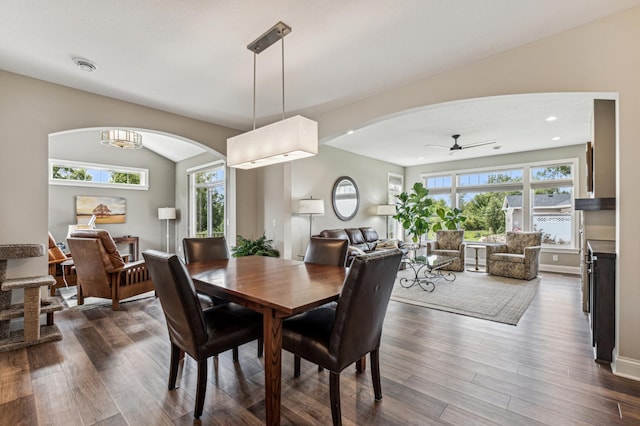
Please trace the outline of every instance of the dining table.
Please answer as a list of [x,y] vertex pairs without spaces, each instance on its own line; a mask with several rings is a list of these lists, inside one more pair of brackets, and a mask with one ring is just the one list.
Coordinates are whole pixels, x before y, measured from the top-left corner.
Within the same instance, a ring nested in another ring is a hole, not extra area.
[[223,298],[259,312],[263,314],[265,397],[265,424],[280,425],[281,385],[282,324],[283,319],[309,310],[338,299],[347,271],[346,267],[306,263],[299,261],[278,258],[258,256],[248,256],[221,260],[191,263],[186,266],[197,290],[203,293]]

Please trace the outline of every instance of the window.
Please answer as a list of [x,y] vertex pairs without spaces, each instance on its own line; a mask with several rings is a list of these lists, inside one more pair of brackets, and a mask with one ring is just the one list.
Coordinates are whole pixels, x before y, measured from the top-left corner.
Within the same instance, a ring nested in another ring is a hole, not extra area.
[[129,189],[148,190],[148,169],[134,168],[130,167],[78,162],[65,160],[61,160],[49,159],[49,183],[57,185],[89,186],[94,187],[116,187],[120,189]]
[[547,248],[576,248],[575,227],[575,214],[573,209],[574,185],[574,172],[577,160],[568,161],[538,163],[489,169],[456,172],[450,175],[423,175],[422,179],[435,203],[460,208],[467,219],[464,224],[466,240],[473,241],[502,242],[506,231],[540,231],[543,235],[543,246]]
[[216,237],[225,235],[225,171],[225,167],[224,163],[215,163],[199,169],[190,174],[191,215],[190,228],[192,230],[191,235],[197,237]]
[[[397,200],[397,196],[402,193],[403,187],[403,176],[391,173],[388,173],[388,203],[396,205]],[[388,235],[390,239],[397,239],[401,232],[401,228],[397,220],[393,219],[392,217],[388,217],[387,224],[387,229]]]

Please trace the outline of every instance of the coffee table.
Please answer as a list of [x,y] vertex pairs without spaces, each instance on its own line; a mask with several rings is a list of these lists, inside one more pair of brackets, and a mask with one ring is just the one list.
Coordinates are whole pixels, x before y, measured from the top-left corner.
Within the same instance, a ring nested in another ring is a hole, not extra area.
[[440,270],[444,267],[451,264],[456,258],[451,256],[437,255],[429,256],[416,256],[403,259],[402,263],[411,268],[414,276],[409,278],[403,277],[400,280],[400,284],[405,288],[410,288],[417,285],[424,291],[431,292],[435,291],[435,282],[442,279],[450,282],[455,281],[456,276],[453,272]]

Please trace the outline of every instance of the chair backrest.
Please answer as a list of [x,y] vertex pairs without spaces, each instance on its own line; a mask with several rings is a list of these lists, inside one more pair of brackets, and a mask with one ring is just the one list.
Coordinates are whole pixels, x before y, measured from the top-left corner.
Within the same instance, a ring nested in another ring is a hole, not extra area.
[[201,308],[196,293],[195,287],[182,261],[177,255],[153,250],[144,250],[143,255],[165,316],[171,341],[178,347],[197,359],[199,347],[206,341],[208,337]]
[[506,238],[507,252],[511,254],[524,254],[524,247],[540,246],[542,239],[542,232],[506,232]]
[[402,256],[402,252],[397,249],[393,249],[357,256],[352,263],[339,298],[330,339],[330,352],[338,357],[338,362],[344,366],[348,365],[367,353],[379,347],[382,327],[393,287]]
[[108,231],[99,229],[89,229],[85,230],[79,230],[73,231],[68,239],[69,244],[72,255],[75,259],[73,246],[71,244],[71,240],[84,239],[95,240],[100,248],[100,257],[104,266],[107,271],[123,267],[125,263]]
[[438,247],[443,250],[459,250],[460,246],[463,242],[464,238],[464,230],[440,230],[436,232],[436,240],[438,243]]
[[310,263],[340,266],[345,266],[348,252],[349,241],[344,239],[329,238],[315,237],[311,237],[309,244],[308,244],[304,258],[304,263]]
[[186,264],[187,263],[212,260],[225,259],[229,259],[229,253],[225,237],[208,237],[204,238],[183,238],[183,247]]

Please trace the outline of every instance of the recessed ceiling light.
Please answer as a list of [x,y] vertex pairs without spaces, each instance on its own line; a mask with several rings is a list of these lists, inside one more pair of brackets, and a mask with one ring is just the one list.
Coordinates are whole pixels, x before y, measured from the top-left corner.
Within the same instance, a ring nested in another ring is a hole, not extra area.
[[555,116],[550,116],[546,118],[545,121],[550,122],[557,120],[557,117]]
[[552,141],[556,141],[561,139],[562,138],[555,136],[557,137],[553,137],[552,140]]
[[425,158],[421,157],[418,157],[418,160],[422,160]]
[[96,70],[96,66],[91,61],[81,58],[77,57],[73,57],[75,58],[72,58],[73,62],[82,70],[87,72],[91,72],[95,70]]
[[354,134],[354,130],[349,130],[348,132],[347,130],[347,135],[351,135]]

